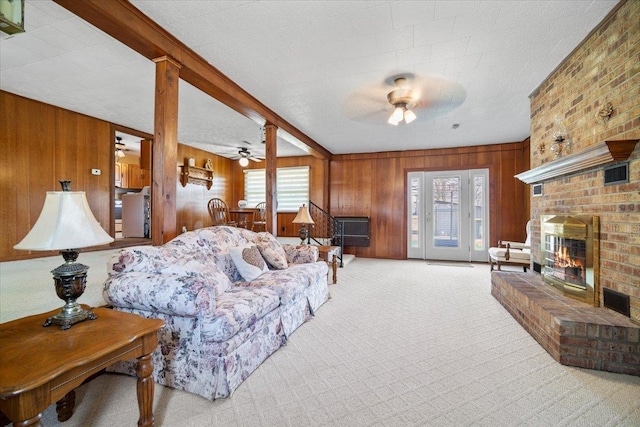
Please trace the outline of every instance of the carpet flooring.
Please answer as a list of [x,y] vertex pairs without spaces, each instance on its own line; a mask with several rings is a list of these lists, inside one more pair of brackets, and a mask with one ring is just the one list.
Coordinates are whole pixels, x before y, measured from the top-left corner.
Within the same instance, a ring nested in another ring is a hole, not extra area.
[[[210,402],[198,396],[160,386],[155,386],[154,411],[157,426],[564,426],[640,426],[640,377],[563,366],[554,361],[490,295],[490,273],[487,264],[475,264],[468,268],[434,265],[421,261],[379,260],[356,258],[338,272],[338,284],[331,286],[331,299],[321,307],[316,316],[293,333],[287,345],[268,358],[229,398]],[[42,422],[46,426],[134,426],[138,418],[135,378],[107,373],[77,390],[75,415],[64,424],[57,422],[54,404],[45,411]]]

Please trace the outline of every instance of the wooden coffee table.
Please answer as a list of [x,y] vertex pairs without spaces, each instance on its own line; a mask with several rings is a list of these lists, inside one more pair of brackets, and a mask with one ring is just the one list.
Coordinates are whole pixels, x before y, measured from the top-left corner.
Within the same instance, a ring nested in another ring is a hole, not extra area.
[[150,319],[105,308],[97,308],[93,310],[98,319],[84,321],[73,325],[69,330],[62,330],[57,326],[42,327],[44,320],[60,310],[57,310],[0,324],[0,410],[17,426],[40,425],[41,414],[52,402],[57,402],[58,421],[65,421],[72,416],[75,403],[75,389],[86,379],[117,361],[137,358],[137,395],[140,415],[138,426],[154,426],[154,420],[152,408],[154,388],[151,354],[157,345],[157,332],[165,323],[159,319]]

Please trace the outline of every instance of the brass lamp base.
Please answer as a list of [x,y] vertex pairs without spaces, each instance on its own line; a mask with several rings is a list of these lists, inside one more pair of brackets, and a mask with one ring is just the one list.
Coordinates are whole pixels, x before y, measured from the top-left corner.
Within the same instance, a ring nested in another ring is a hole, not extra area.
[[77,302],[75,307],[68,308],[66,304],[59,313],[46,319],[42,326],[59,325],[63,331],[64,330],[68,329],[74,324],[87,319],[94,320],[98,318],[92,311],[83,309]]
[[309,231],[307,229],[303,223],[299,231],[299,236],[301,239],[301,245],[307,239],[309,235]]
[[77,250],[66,250],[61,252],[66,262],[52,271],[57,295],[66,302],[59,313],[50,317],[44,322],[43,326],[58,325],[64,330],[68,329],[74,324],[87,319],[94,320],[98,317],[92,311],[84,309],[76,300],[83,294],[86,286],[86,281],[88,266],[75,262],[79,253]]

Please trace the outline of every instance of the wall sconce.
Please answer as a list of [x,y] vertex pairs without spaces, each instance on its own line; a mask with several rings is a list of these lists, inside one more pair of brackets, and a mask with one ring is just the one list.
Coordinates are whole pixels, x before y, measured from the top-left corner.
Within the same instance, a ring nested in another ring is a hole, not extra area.
[[536,152],[540,155],[544,154],[544,153],[546,149],[546,145],[543,143],[545,142],[541,142],[537,145]]
[[561,157],[563,152],[569,148],[570,142],[567,138],[567,132],[561,118],[555,118],[556,124],[556,130],[553,134],[554,140],[550,147],[550,148],[555,154],[556,159]]
[[608,121],[613,113],[613,107],[611,103],[607,102],[605,106],[597,112],[596,117],[596,119],[601,121],[604,123],[608,122]]
[[304,203],[299,209],[297,214],[292,223],[297,224],[301,224],[301,227],[299,231],[299,236],[302,244],[309,236],[309,231],[306,227],[307,224],[310,225],[314,224],[314,222],[310,215],[308,207]]

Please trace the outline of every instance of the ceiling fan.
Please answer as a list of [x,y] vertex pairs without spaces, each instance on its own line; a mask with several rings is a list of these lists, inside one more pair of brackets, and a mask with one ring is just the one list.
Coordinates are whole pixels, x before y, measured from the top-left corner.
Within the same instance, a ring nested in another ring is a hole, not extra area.
[[116,138],[115,149],[115,154],[116,158],[121,158],[125,157],[125,153],[123,152],[127,150],[125,145],[122,141],[122,137],[117,136]]
[[245,147],[236,147],[239,148],[238,155],[237,155],[231,158],[235,160],[239,158],[239,161],[240,165],[244,167],[248,165],[249,164],[249,160],[251,160],[255,162],[260,162],[264,159],[263,157],[259,157],[253,156],[249,150]]
[[363,85],[348,96],[343,105],[343,113],[352,120],[382,125],[386,123],[396,126],[403,121],[408,124],[417,119],[432,119],[449,113],[461,105],[466,98],[466,90],[459,84],[451,80],[437,76],[430,76],[420,77],[410,73],[399,73],[391,76],[380,82]]

